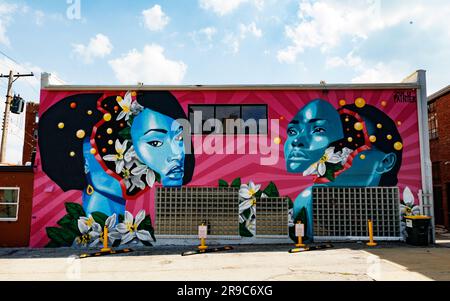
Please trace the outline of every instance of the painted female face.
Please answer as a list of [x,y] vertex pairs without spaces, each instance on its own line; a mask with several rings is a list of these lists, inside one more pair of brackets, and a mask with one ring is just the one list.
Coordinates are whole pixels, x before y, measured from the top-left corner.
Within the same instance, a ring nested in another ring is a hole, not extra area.
[[[326,186],[345,187],[375,187],[379,186],[381,177],[386,173],[393,169],[397,161],[397,155],[393,152],[389,153],[385,153],[377,148],[374,144],[370,149],[360,153],[352,160],[352,166],[343,172],[332,182],[326,184]],[[376,125],[371,120],[365,119],[364,121],[369,136],[376,135]]]
[[135,150],[141,161],[161,176],[161,182],[164,187],[177,187],[182,186],[184,173],[185,148],[183,138],[183,127],[172,118],[149,109],[145,109],[134,119],[131,130],[131,136]]
[[319,99],[311,102],[301,109],[290,123],[287,130],[288,137],[284,148],[287,170],[292,173],[302,173],[312,165],[321,159],[329,145],[334,142],[344,138],[343,130],[339,113],[331,104],[324,100]]

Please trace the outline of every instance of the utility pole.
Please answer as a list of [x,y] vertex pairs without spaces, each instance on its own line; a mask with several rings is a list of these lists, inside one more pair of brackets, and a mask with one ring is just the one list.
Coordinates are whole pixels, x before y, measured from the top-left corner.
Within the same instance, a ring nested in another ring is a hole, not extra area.
[[6,155],[6,150],[7,136],[9,124],[9,120],[11,104],[13,96],[12,95],[12,85],[18,78],[23,77],[27,77],[34,76],[34,73],[26,74],[20,74],[18,73],[14,75],[11,69],[9,75],[5,75],[1,74],[0,78],[8,78],[8,85],[7,90],[5,110],[4,115],[2,131],[2,136],[0,152],[0,163],[5,163]]

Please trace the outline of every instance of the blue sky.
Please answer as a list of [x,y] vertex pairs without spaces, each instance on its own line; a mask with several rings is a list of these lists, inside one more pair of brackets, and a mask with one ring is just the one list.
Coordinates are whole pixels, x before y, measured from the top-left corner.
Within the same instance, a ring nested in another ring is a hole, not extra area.
[[[318,83],[323,80],[329,83],[372,82],[398,82],[417,69],[427,69],[429,94],[449,84],[450,54],[450,2],[446,0],[411,1],[401,0],[316,0],[142,0],[130,1],[108,0],[0,0],[0,50],[15,61],[0,54],[0,72],[5,73],[11,68],[21,72],[34,71],[37,77],[15,82],[15,92],[20,93],[28,100],[38,101],[39,73],[45,71],[57,75],[56,85],[62,81],[71,84],[121,84],[142,82],[146,84],[241,84],[245,83],[266,84]],[[0,81],[0,89],[5,91],[6,81]]]

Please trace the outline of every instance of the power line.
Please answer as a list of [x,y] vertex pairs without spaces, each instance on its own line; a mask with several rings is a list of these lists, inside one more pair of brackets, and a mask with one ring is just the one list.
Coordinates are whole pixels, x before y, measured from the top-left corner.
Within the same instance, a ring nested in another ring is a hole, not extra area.
[[[34,72],[23,64],[19,62],[15,59],[10,56],[4,52],[5,51],[0,50],[0,54],[1,54],[8,59],[14,63],[18,65],[25,70],[31,72],[29,73],[33,73],[33,77],[39,82],[39,78],[34,74]],[[30,87],[37,95],[38,98],[40,94],[40,93],[26,77],[25,80],[25,81]],[[11,64],[7,64],[10,66],[5,66],[5,64],[3,64],[5,67],[14,69],[16,68],[12,68]]]
[[15,63],[19,65],[21,65],[18,61],[8,55],[1,50],[0,49],[0,53],[7,58]]

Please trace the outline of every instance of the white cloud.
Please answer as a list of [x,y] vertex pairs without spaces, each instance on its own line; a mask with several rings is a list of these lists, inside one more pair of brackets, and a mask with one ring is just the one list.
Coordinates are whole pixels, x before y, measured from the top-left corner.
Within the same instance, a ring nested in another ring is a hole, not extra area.
[[255,23],[256,22],[253,22],[247,25],[241,24],[240,25],[240,31],[241,39],[246,39],[244,38],[248,35],[246,34],[250,34],[258,38],[262,37],[262,30],[258,28],[257,27]]
[[166,25],[170,22],[170,18],[163,12],[161,6],[159,5],[155,5],[151,8],[143,11],[142,13],[144,18],[144,22],[147,29],[151,31],[160,31],[164,29]]
[[89,43],[87,46],[82,44],[73,44],[73,52],[77,57],[81,59],[86,63],[92,63],[95,58],[103,58],[108,55],[112,52],[113,46],[110,41],[108,37],[102,34],[97,34],[95,37],[91,38]]
[[231,51],[233,54],[237,54],[239,52],[240,48],[240,37],[232,33],[227,33],[224,39],[223,38],[223,43],[226,44],[229,49],[231,49]]
[[43,11],[39,10],[38,10],[34,12],[35,17],[35,21],[36,25],[41,26],[44,24],[44,20],[46,17],[45,13]]
[[239,34],[230,33],[226,34],[225,38],[223,39],[223,43],[225,43],[231,50],[233,54],[237,54],[239,52],[241,43],[243,41],[247,38],[248,34],[256,38],[261,38],[263,34],[261,29],[259,29],[254,22],[251,23],[246,25],[244,24],[239,24]]
[[278,61],[290,63],[295,62],[298,55],[308,48],[318,48],[324,53],[339,45],[344,38],[349,38],[354,41],[366,40],[372,32],[396,25],[417,12],[419,8],[409,7],[408,10],[381,11],[381,1],[377,0],[367,0],[358,2],[346,0],[327,0],[323,1],[301,0],[299,7],[298,16],[299,20],[297,24],[285,26],[285,35],[293,44],[278,52]]
[[401,82],[405,77],[408,74],[412,71],[411,67],[404,63],[397,62],[393,62],[387,63],[379,62],[372,66],[361,68],[359,70],[359,74],[352,79],[352,83],[390,83]]
[[360,68],[363,64],[361,57],[357,56],[354,55],[355,50],[354,50],[349,53],[343,58],[338,56],[328,57],[326,61],[326,68],[328,69],[342,67],[349,67],[357,69]]
[[7,29],[12,19],[12,15],[17,11],[18,7],[17,5],[14,5],[6,3],[0,3],[0,44],[7,45],[5,46],[10,46],[10,41],[8,36],[7,35]]
[[165,57],[164,52],[164,48],[156,44],[145,45],[142,53],[135,49],[132,50],[120,58],[108,61],[120,83],[125,84],[136,84],[140,82],[147,84],[180,84],[183,80],[187,70],[187,66],[184,62],[171,60]]
[[215,13],[220,16],[223,16],[231,13],[244,3],[251,3],[257,7],[260,11],[264,5],[264,0],[199,0],[200,7],[205,10],[209,10]]
[[214,27],[207,27],[201,29],[197,31],[191,32],[189,35],[200,50],[208,50],[212,48],[213,47],[213,43],[212,43],[214,38],[217,34],[218,30]]

